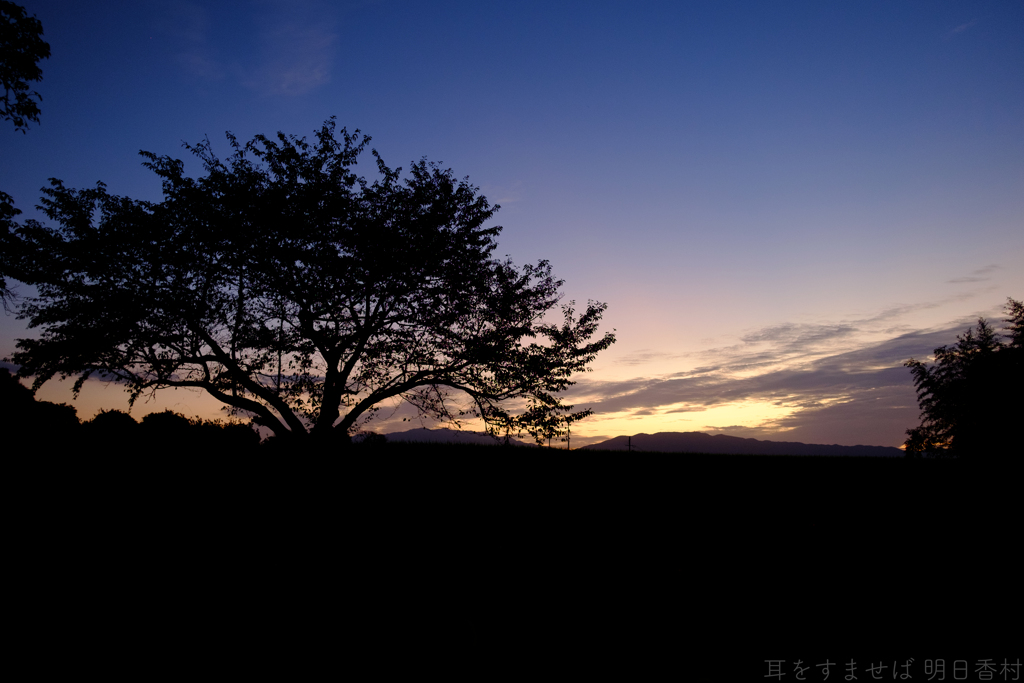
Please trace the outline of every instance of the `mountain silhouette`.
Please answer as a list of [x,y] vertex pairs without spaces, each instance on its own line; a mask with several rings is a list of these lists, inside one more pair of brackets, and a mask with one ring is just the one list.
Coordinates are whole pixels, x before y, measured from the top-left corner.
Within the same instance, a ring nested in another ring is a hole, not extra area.
[[730,436],[719,434],[715,435],[699,432],[660,432],[653,434],[642,433],[631,436],[621,436],[602,442],[581,447],[592,450],[627,450],[631,442],[632,450],[658,452],[680,452],[749,455],[802,455],[903,457],[904,453],[900,448],[877,446],[847,446],[768,441]]

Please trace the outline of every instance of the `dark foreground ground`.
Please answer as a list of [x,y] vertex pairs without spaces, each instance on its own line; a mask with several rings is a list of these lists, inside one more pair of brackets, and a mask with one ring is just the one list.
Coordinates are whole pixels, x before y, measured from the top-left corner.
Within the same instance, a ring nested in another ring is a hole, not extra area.
[[[873,680],[867,667],[884,662],[884,680],[893,680],[893,667],[911,661],[910,680],[928,680],[924,663],[944,660],[951,681],[954,661],[1021,659],[1020,469],[957,462],[884,459],[668,454],[386,444],[335,456],[305,453],[147,454],[143,451],[8,457],[4,480],[10,509],[8,554],[17,594],[30,596],[32,608],[14,618],[29,646],[63,648],[83,642],[83,670],[118,671],[126,648],[172,664],[206,652],[240,663],[267,663],[285,655],[289,675],[326,656],[337,674],[369,661],[379,679],[405,670],[480,678],[507,671],[532,677],[592,675],[735,681],[796,680],[795,661],[809,667],[805,680]],[[768,660],[781,660],[786,677],[768,679]],[[829,679],[815,664],[833,662]]]

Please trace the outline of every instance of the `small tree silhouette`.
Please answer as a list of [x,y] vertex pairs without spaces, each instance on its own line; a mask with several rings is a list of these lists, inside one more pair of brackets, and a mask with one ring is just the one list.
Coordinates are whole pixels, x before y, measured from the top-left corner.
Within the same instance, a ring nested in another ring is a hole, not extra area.
[[906,452],[908,456],[952,457],[988,460],[1003,458],[1020,450],[1019,424],[1024,408],[1024,304],[1009,298],[1006,341],[983,319],[979,319],[977,328],[968,329],[951,348],[944,346],[934,350],[935,361],[930,366],[911,358],[905,364],[912,372],[922,413],[922,425],[907,431]]

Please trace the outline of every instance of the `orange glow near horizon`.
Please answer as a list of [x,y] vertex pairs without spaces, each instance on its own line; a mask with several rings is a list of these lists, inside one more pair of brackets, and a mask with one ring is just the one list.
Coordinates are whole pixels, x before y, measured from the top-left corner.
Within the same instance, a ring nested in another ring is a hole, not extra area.
[[792,414],[797,409],[766,401],[745,401],[713,406],[706,409],[686,410],[689,406],[682,404],[665,406],[641,415],[626,411],[590,417],[576,426],[573,432],[584,438],[601,435],[608,437],[640,433],[711,431],[735,426],[771,428],[772,424]]
[[[631,435],[641,433],[715,431],[732,427],[759,428],[782,434],[787,430],[774,426],[781,420],[793,414],[798,408],[768,401],[749,400],[701,408],[681,403],[664,406],[648,411],[626,411],[594,415],[574,425],[571,432],[574,442],[583,445],[622,435]],[[221,402],[199,389],[161,389],[153,396],[143,395],[129,411],[128,394],[118,384],[93,381],[86,382],[78,398],[74,400],[71,393],[72,380],[47,382],[36,394],[36,399],[75,406],[81,422],[86,422],[102,410],[116,409],[128,412],[137,420],[150,413],[171,410],[192,418],[198,417],[207,420],[230,419]],[[371,430],[384,433],[413,429],[423,426],[435,429],[447,426],[430,420],[405,422],[384,419],[371,422],[367,427]],[[474,419],[462,422],[462,429],[469,431],[484,431],[482,420]],[[587,401],[578,401],[581,408]],[[22,380],[23,384],[30,385],[29,380]],[[522,439],[532,441],[527,434]]]
[[[102,410],[118,410],[128,413],[138,421],[147,414],[170,410],[192,418],[198,417],[207,420],[224,420],[230,418],[223,409],[225,405],[202,390],[185,388],[158,390],[153,397],[144,393],[129,411],[128,393],[118,384],[92,380],[86,381],[77,399],[72,396],[73,378],[65,381],[52,380],[40,387],[35,396],[37,400],[68,404],[74,407],[80,420],[85,423]],[[21,379],[22,385],[31,386],[31,380]]]

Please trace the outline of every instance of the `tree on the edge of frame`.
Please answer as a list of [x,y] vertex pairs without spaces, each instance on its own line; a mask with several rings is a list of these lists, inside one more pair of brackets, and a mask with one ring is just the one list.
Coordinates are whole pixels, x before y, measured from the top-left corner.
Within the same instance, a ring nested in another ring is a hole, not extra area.
[[94,189],[70,190],[56,179],[45,189],[41,207],[55,227],[29,220],[17,229],[21,271],[40,294],[23,302],[18,315],[42,331],[39,339],[21,339],[12,359],[37,388],[50,379],[76,377],[76,393],[91,375],[123,382],[133,402],[144,393],[166,387],[197,387],[286,440],[344,443],[380,409],[405,401],[426,415],[457,424],[464,418],[481,417],[492,433],[529,432],[540,440],[590,413],[564,404],[558,396],[615,338],[610,332],[593,340],[606,305],[592,301],[578,313],[571,302],[560,306],[560,285],[546,260],[522,267],[492,257],[500,227],[483,227],[496,211],[472,184],[425,160],[412,164],[407,177],[387,167],[374,150],[379,178],[371,182],[350,170],[370,139],[342,129],[337,138],[333,117],[317,132],[315,142],[279,133],[275,141],[262,135],[243,145],[228,133],[232,154],[219,160],[208,140],[186,148],[201,160],[206,174],[188,178],[180,160],[143,151],[144,165],[162,178],[164,198],[158,203],[111,195],[101,182]]
[[922,425],[907,431],[906,450],[908,456],[954,457],[976,460],[1001,460],[1021,451],[1019,422],[1024,411],[1024,304],[1011,298],[1006,305],[1007,313],[1005,340],[982,318],[977,326],[958,336],[956,345],[935,349],[931,366],[910,358],[905,364],[912,372],[922,413]]
[[[28,16],[24,8],[6,0],[0,0],[0,85],[3,89],[3,94],[0,98],[0,119],[14,122],[15,129],[25,133],[27,129],[27,121],[39,122],[40,111],[32,96],[41,101],[41,96],[36,92],[28,92],[28,82],[41,80],[42,72],[38,65],[39,61],[50,57],[50,47],[42,38],[42,24],[33,16]],[[7,277],[18,275],[12,254],[15,247],[10,233],[17,226],[13,218],[22,212],[14,207],[12,197],[0,190],[0,296],[6,313],[15,296],[14,291],[8,288]]]
[[42,25],[36,17],[27,15],[24,8],[7,0],[0,0],[0,85],[4,91],[0,99],[0,119],[12,121],[16,129],[26,133],[28,121],[39,122],[40,111],[35,100],[42,100],[38,92],[29,92],[28,82],[42,80],[42,71],[38,65],[39,61],[50,57],[50,47],[42,38]]

